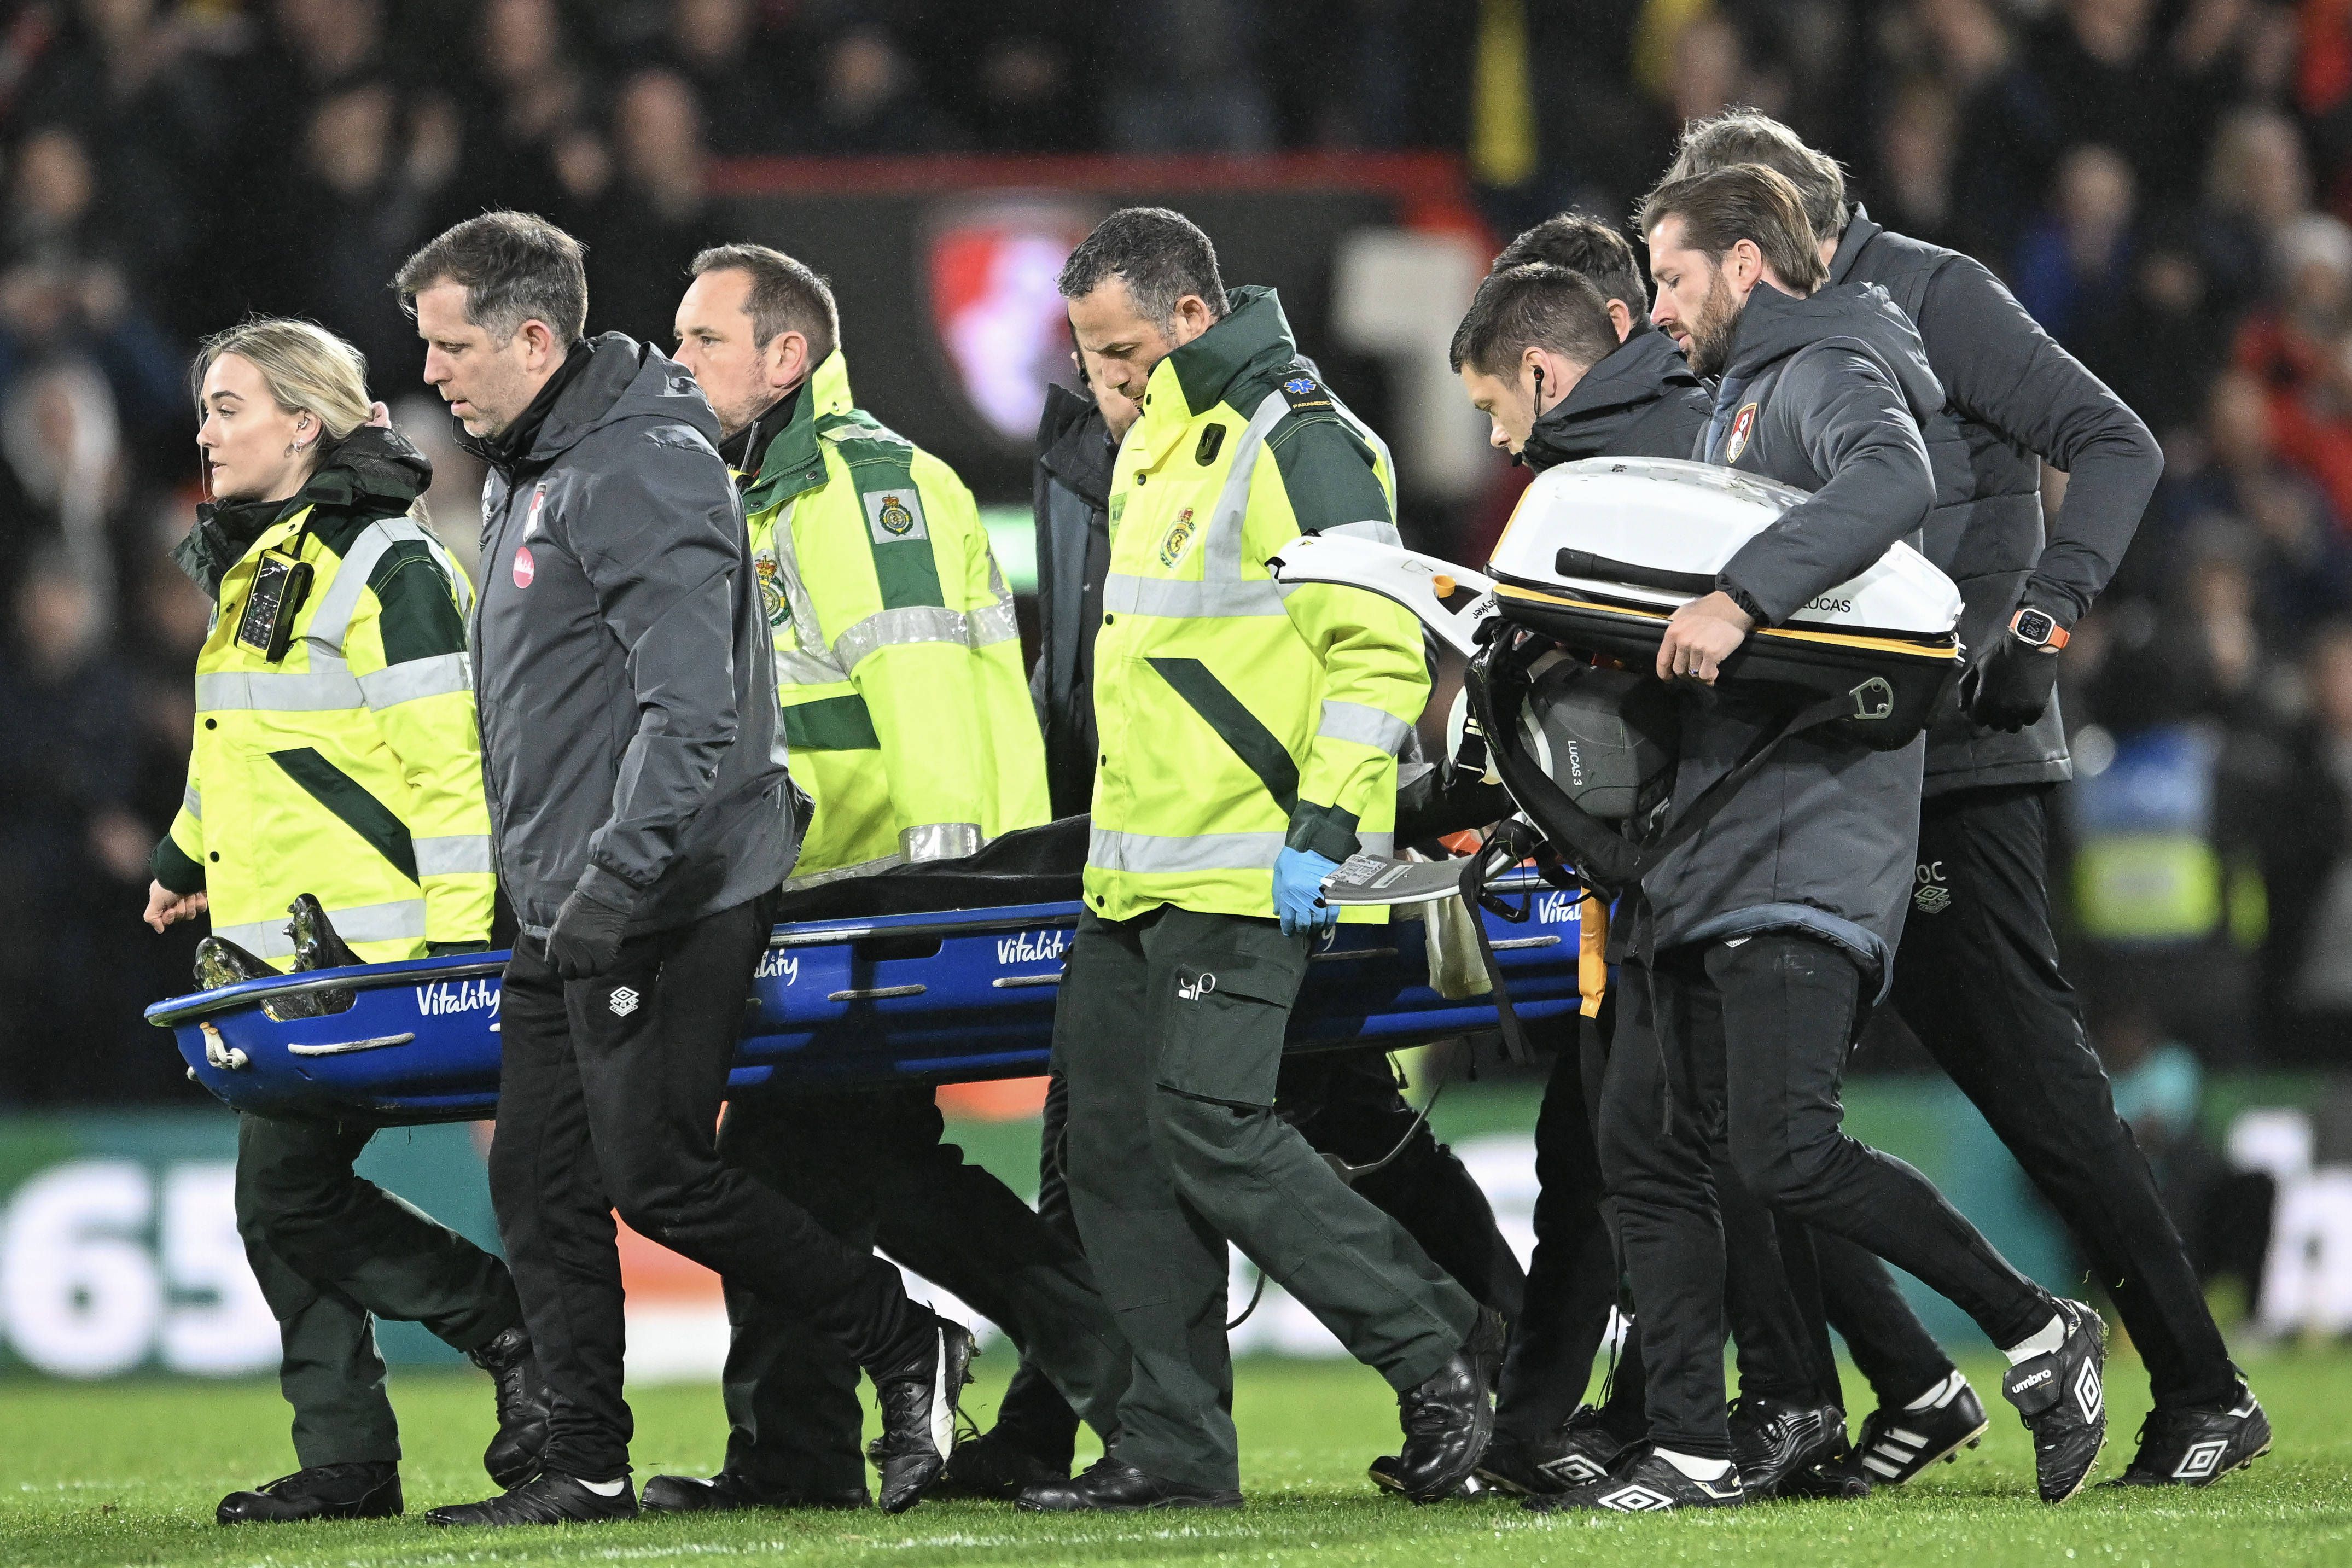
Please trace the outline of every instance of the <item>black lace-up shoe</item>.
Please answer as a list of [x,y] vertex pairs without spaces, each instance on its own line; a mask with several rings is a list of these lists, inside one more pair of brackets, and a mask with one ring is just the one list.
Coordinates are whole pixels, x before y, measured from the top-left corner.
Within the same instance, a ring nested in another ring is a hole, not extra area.
[[[1382,1491],[1401,1495],[1404,1492],[1399,1456],[1383,1456],[1371,1461],[1367,1469],[1368,1478]],[[1496,1495],[1496,1489],[1475,1470],[1445,1494],[1446,1499],[1457,1500],[1480,1500]]]
[[2139,1429],[2137,1453],[2123,1474],[2102,1484],[2110,1487],[2205,1486],[2269,1453],[2273,1433],[2264,1410],[2242,1383],[2236,1398],[2226,1405],[2152,1410]]
[[762,1487],[740,1474],[724,1470],[708,1479],[677,1475],[656,1475],[644,1486],[640,1506],[645,1511],[657,1513],[716,1513],[757,1509],[798,1510],[856,1510],[870,1506],[870,1495],[863,1485],[832,1493],[804,1493]]
[[2067,1500],[2084,1485],[2106,1437],[2103,1373],[2105,1351],[2104,1322],[2090,1306],[2076,1301],[2060,1301],[2056,1308],[2066,1333],[2059,1348],[2011,1366],[2003,1377],[2003,1395],[2017,1409],[2033,1437],[2038,1489],[2043,1501],[2054,1504]]
[[1748,1500],[1738,1465],[1729,1466],[1720,1479],[1711,1481],[1696,1481],[1646,1448],[1633,1454],[1611,1477],[1557,1494],[1528,1498],[1522,1506],[1537,1512],[1596,1511],[1639,1513],[1693,1508],[1742,1507]]
[[455,1527],[499,1527],[599,1522],[636,1519],[638,1513],[636,1494],[625,1479],[614,1495],[607,1497],[573,1477],[549,1471],[522,1486],[480,1502],[436,1508],[424,1516],[428,1524]]
[[908,1354],[867,1369],[876,1383],[884,1432],[868,1451],[882,1473],[878,1503],[886,1513],[898,1513],[912,1507],[940,1475],[954,1447],[958,1400],[969,1378],[968,1367],[974,1353],[974,1338],[965,1327],[931,1316]]
[[1492,1435],[1493,1417],[1484,1362],[1473,1341],[1426,1380],[1399,1396],[1399,1412],[1405,1442],[1395,1458],[1396,1489],[1416,1502],[1428,1502],[1447,1496],[1463,1479],[1473,1472]]
[[504,1490],[518,1487],[536,1476],[547,1439],[549,1415],[541,1379],[527,1332],[512,1327],[467,1354],[470,1360],[493,1378],[499,1429],[483,1455],[483,1464],[491,1479]]
[[1477,1466],[1477,1474],[1499,1490],[1523,1496],[1551,1495],[1605,1478],[1633,1444],[1610,1430],[1598,1409],[1580,1406],[1557,1430],[1540,1438],[1529,1440],[1498,1430]]
[[1937,1461],[1953,1462],[1961,1448],[1977,1448],[1990,1425],[1980,1399],[1964,1377],[1956,1372],[1948,1377],[1931,1404],[1918,1408],[1878,1408],[1864,1419],[1854,1456],[1860,1469],[1874,1486],[1903,1486]]
[[307,1469],[267,1483],[257,1490],[231,1493],[217,1504],[216,1521],[223,1525],[322,1520],[373,1519],[400,1516],[404,1507],[396,1464],[389,1462],[353,1462]]
[[1785,1496],[1790,1483],[1816,1466],[1833,1463],[1847,1451],[1843,1411],[1834,1406],[1820,1406],[1770,1396],[1745,1397],[1734,1402],[1727,1416],[1731,1442],[1743,1489],[1752,1501]]
[[997,1430],[957,1443],[939,1479],[925,1494],[932,1499],[1013,1501],[1028,1488],[1063,1485],[1070,1479],[1067,1463],[1057,1466],[1024,1448]]
[[1127,1511],[1181,1508],[1240,1509],[1244,1504],[1240,1491],[1203,1488],[1159,1479],[1106,1456],[1073,1479],[1028,1488],[1020,1494],[1017,1506],[1024,1511]]

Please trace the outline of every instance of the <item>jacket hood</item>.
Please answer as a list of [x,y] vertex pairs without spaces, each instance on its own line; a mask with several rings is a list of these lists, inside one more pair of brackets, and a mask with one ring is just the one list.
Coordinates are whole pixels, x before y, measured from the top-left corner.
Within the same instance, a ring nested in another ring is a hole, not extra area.
[[1571,461],[1608,454],[1617,447],[1621,434],[1648,407],[1674,392],[1696,390],[1702,385],[1670,337],[1645,325],[1637,329],[1621,346],[1591,368],[1568,396],[1535,422],[1520,455],[1529,467],[1538,470]]
[[1858,203],[1853,206],[1848,225],[1841,235],[1840,241],[1827,267],[1828,281],[1832,285],[1843,284],[1851,274],[1864,247],[1874,238],[1885,232],[1884,227],[1870,219],[1865,208]]
[[1037,439],[1038,465],[1097,510],[1107,507],[1114,476],[1117,450],[1098,405],[1085,394],[1054,382],[1048,386]]
[[690,424],[715,446],[720,437],[716,416],[689,373],[657,350],[615,331],[587,340],[572,350],[574,360],[584,351],[588,359],[575,370],[569,360],[561,372],[564,382],[520,453],[503,452],[498,440],[467,440],[464,444],[497,466],[550,463],[596,430],[635,417]]
[[429,459],[404,435],[387,427],[362,425],[335,444],[296,495],[283,501],[208,502],[198,507],[196,524],[173,549],[174,561],[210,596],[217,600],[221,578],[271,528],[306,507],[389,516],[404,512],[431,483],[433,469]]
[[1297,357],[1296,341],[1275,289],[1261,286],[1241,286],[1228,291],[1228,314],[1194,340],[1167,355],[1154,370],[1148,382],[1147,396],[1166,387],[1181,395],[1190,419],[1214,406],[1234,383],[1255,371],[1273,371],[1290,364]]
[[747,513],[761,513],[824,482],[824,467],[817,426],[821,418],[848,414],[856,406],[843,352],[837,348],[822,361],[797,390],[788,417],[767,441],[743,489]]
[[1832,285],[1801,299],[1759,282],[1739,315],[1721,380],[1724,386],[1736,386],[1808,346],[1835,339],[1854,340],[1874,355],[1895,379],[1916,420],[1924,423],[1942,411],[1945,400],[1942,385],[1929,366],[1918,331],[1884,287],[1875,284]]

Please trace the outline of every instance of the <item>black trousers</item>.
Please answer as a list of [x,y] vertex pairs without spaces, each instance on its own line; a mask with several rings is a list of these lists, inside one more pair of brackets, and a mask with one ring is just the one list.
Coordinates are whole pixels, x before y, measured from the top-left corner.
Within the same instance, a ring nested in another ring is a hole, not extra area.
[[1916,889],[1895,967],[1893,1005],[1939,1064],[1979,1109],[2074,1233],[2145,1361],[2159,1407],[2213,1403],[2232,1398],[2239,1378],[2147,1161],[2114,1108],[2110,1083],[2086,1040],[2075,995],[2059,970],[2047,892],[2047,786],[1964,790],[1929,800],[1922,812]]
[[[1527,1275],[1502,1235],[1487,1198],[1458,1157],[1423,1125],[1412,1129],[1415,1114],[1401,1093],[1388,1058],[1376,1052],[1286,1056],[1276,1081],[1276,1111],[1318,1154],[1334,1154],[1353,1165],[1370,1165],[1404,1145],[1390,1166],[1357,1179],[1354,1189],[1398,1221],[1430,1257],[1479,1302],[1501,1312],[1515,1328],[1532,1296]],[[1048,1461],[1066,1465],[1072,1458],[1078,1418],[1045,1369],[1026,1354],[1000,1406],[995,1431]],[[1076,1244],[1060,1152],[1067,1112],[1067,1090],[1057,1073],[1049,1080],[1042,1145],[1038,1215]]]
[[677,928],[626,942],[614,973],[567,984],[547,966],[540,942],[523,938],[504,972],[501,1086],[489,1171],[493,1199],[522,1307],[552,1397],[546,1469],[596,1480],[625,1474],[632,1421],[623,1393],[624,1304],[614,1212],[642,1234],[781,1303],[866,1364],[919,1329],[923,1311],[908,1302],[895,1268],[830,1233],[803,1208],[718,1156],[715,1131],[754,968],[769,937],[764,900],[756,900]]
[[1622,967],[1618,1030],[1603,1087],[1600,1165],[1618,1207],[1624,1256],[1643,1327],[1652,1440],[1684,1452],[1729,1457],[1721,1369],[1727,1214],[1719,1201],[1717,1166],[1765,1208],[1859,1243],[1910,1271],[1968,1312],[1997,1344],[2013,1343],[2040,1327],[2053,1308],[2048,1294],[2014,1270],[1916,1169],[1843,1135],[1839,1085],[1859,1001],[1859,971],[1842,953],[1810,936],[1779,932],[1682,948]]
[[[719,1136],[719,1155],[804,1207],[822,1224],[852,1246],[877,1246],[901,1266],[946,1289],[1006,1331],[1062,1411],[1076,1404],[1108,1439],[1128,1375],[1129,1354],[1074,1239],[1047,1222],[995,1176],[942,1141],[944,1124],[928,1084],[874,1090],[740,1096],[730,1103]],[[866,1484],[857,1364],[835,1339],[812,1332],[792,1311],[730,1280],[725,1287],[732,1335],[722,1384],[730,1428],[725,1468],[772,1491],[820,1497],[856,1493]]]

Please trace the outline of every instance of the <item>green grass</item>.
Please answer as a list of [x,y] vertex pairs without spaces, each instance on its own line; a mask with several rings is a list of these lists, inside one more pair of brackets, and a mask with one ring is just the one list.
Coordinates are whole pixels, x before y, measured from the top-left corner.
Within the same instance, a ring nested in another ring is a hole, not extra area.
[[[415,1519],[428,1506],[487,1493],[477,1456],[488,1434],[488,1386],[472,1375],[407,1375],[394,1383],[410,1455],[403,1469],[412,1517],[399,1521],[224,1530],[210,1522],[217,1497],[289,1469],[285,1411],[270,1384],[0,1385],[0,1563],[15,1568],[150,1563],[300,1568],[558,1563],[1321,1563],[1429,1568],[1453,1563],[1753,1564],[1759,1568],[1941,1563],[2133,1568],[2352,1564],[2352,1354],[2315,1351],[2263,1356],[2248,1368],[2278,1428],[2275,1456],[2206,1491],[2084,1495],[2060,1510],[2032,1500],[2027,1440],[2004,1406],[1983,1448],[1905,1489],[1856,1504],[1776,1504],[1721,1514],[1591,1521],[1532,1516],[1507,1503],[1413,1508],[1372,1493],[1363,1463],[1394,1445],[1393,1403],[1376,1377],[1348,1364],[1261,1364],[1244,1366],[1236,1400],[1250,1505],[1244,1511],[1046,1520],[985,1504],[926,1504],[908,1515],[789,1515],[510,1532],[433,1531]],[[636,1396],[638,1474],[713,1468],[724,1442],[715,1388],[667,1386]],[[2126,1353],[2112,1370],[2115,1431],[2101,1473],[2120,1469],[2146,1401],[2137,1364]],[[1001,1352],[972,1404],[984,1419],[1011,1359]],[[1994,1369],[1969,1368],[1985,1387]]]

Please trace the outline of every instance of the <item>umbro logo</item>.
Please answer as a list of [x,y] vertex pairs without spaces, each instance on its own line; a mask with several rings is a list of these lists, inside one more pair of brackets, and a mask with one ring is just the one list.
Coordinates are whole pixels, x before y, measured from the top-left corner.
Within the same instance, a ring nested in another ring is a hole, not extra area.
[[2190,1447],[2172,1473],[2173,1479],[2184,1480],[2201,1480],[2215,1474],[2228,1447],[2227,1439],[2214,1438],[2200,1441]]
[[1579,1452],[1569,1454],[1538,1467],[1543,1471],[1570,1484],[1590,1484],[1605,1479],[1608,1471],[1589,1455]]
[[1638,1483],[1633,1483],[1601,1495],[1597,1500],[1601,1507],[1619,1511],[1633,1512],[1666,1511],[1675,1507],[1674,1500],[1663,1493]]
[[610,995],[609,1003],[610,1009],[614,1016],[625,1018],[637,1009],[641,1001],[640,993],[626,985],[614,989]]
[[2086,1360],[2076,1375],[2074,1388],[2074,1396],[2085,1421],[2096,1422],[2100,1417],[2104,1407],[2104,1393],[2097,1367]]

